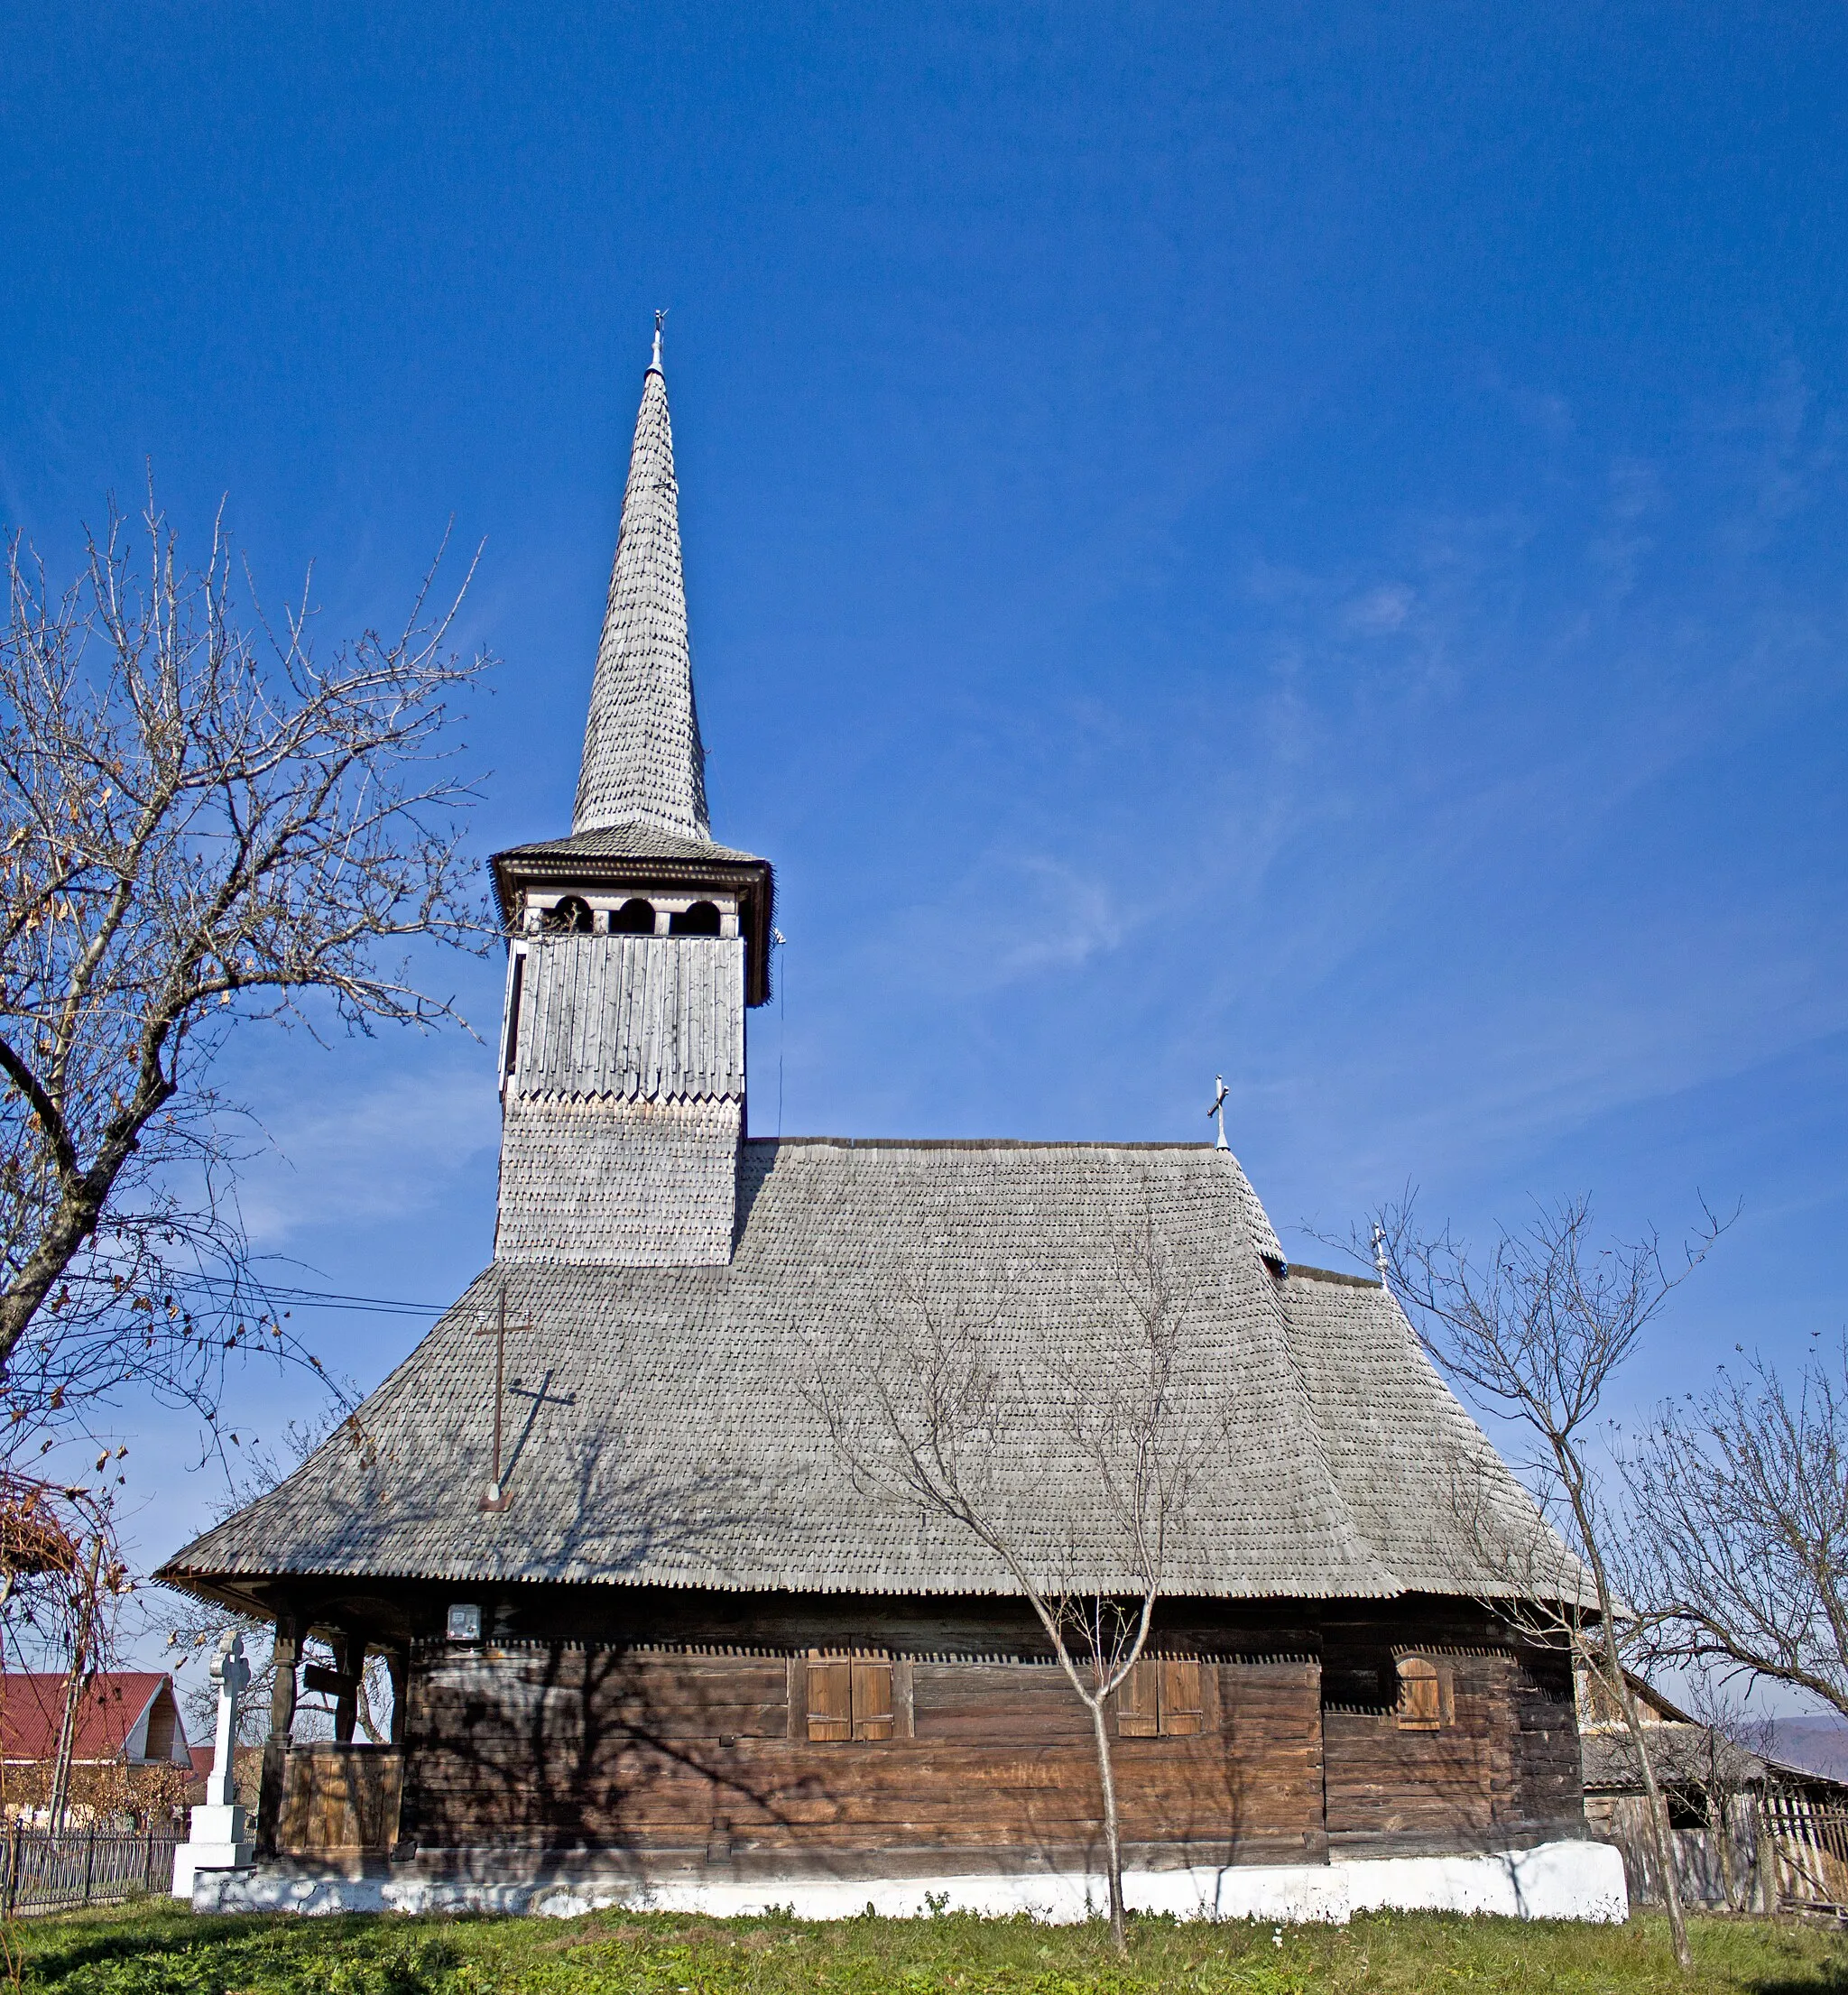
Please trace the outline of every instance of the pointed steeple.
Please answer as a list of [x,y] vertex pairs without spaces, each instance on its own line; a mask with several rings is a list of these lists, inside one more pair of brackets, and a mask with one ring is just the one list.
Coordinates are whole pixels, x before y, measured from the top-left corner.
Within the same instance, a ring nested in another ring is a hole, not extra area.
[[653,356],[645,375],[590,704],[573,825],[574,834],[627,826],[647,827],[686,840],[709,841],[701,742],[691,678],[671,433],[661,350],[661,314],[657,314]]

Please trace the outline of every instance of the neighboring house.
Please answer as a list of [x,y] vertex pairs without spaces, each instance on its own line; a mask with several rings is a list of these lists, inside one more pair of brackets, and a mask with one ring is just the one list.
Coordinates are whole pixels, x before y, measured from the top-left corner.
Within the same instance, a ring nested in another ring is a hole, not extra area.
[[[192,1773],[192,1760],[171,1676],[162,1673],[111,1671],[97,1673],[80,1694],[73,1737],[71,1797],[78,1813],[139,1810],[179,1801]],[[9,1816],[33,1815],[49,1799],[65,1704],[68,1678],[61,1673],[6,1672],[0,1678],[0,1759],[5,1782],[0,1806]]]
[[[1199,1464],[1184,1512],[1173,1518],[1150,1649],[1112,1717],[1132,1864],[1246,1881],[1211,1887],[1258,1909],[1334,1890],[1511,1892],[1544,1871],[1553,1910],[1611,1912],[1617,1866],[1586,1836],[1570,1671],[1562,1654],[1519,1632],[1531,1573],[1575,1588],[1575,1570],[1378,1280],[1289,1264],[1252,1183],[1224,1144],[763,1138],[746,1129],[745,1013],[770,998],[774,881],[769,862],[712,840],[688,655],[671,439],[659,346],[645,376],[569,836],[498,854],[492,874],[508,937],[499,1215],[492,1263],[359,1411],[281,1486],[172,1556],[161,1578],[276,1627],[279,1664],[258,1833],[266,1858],[332,1859],[387,1852],[424,1876],[502,1880],[583,1873],[701,1890],[873,1879],[989,1879],[989,1902],[1038,1903],[1048,1876],[1094,1874],[1101,1827],[1090,1725],[1003,1567],[966,1530],[871,1500],[832,1445],[818,1388],[854,1389],[859,1339],[920,1305],[975,1316],[1010,1369],[1052,1345],[1067,1371],[1121,1335],[1133,1305],[1119,1243],[1144,1228],[1172,1284],[1178,1437]],[[1051,1408],[1029,1396],[1012,1453],[993,1464],[995,1517],[1021,1542],[1052,1544],[1076,1586],[1125,1593],[1133,1582],[1092,1474]],[[335,1698],[336,1744],[291,1743],[301,1642],[314,1630],[335,1648],[306,1686]],[[392,1746],[354,1747],[357,1674],[369,1649],[389,1658],[395,1695]]]
[[[1848,1785],[1784,1763],[1695,1720],[1639,1676],[1627,1676],[1642,1721],[1651,1769],[1668,1806],[1680,1889],[1686,1901],[1765,1911],[1790,1906],[1832,1907],[1848,1896]],[[1632,1899],[1660,1903],[1659,1866],[1633,1739],[1608,1694],[1581,1672],[1577,1690],[1586,1817],[1594,1831],[1621,1850]]]

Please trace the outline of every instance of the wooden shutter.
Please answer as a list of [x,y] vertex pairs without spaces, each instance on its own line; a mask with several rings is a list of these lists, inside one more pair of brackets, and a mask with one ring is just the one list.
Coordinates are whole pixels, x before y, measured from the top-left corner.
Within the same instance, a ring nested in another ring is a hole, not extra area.
[[1169,1659],[1153,1666],[1160,1673],[1160,1732],[1166,1736],[1193,1736],[1205,1731],[1201,1667],[1197,1659]]
[[851,1665],[852,1685],[853,1739],[864,1741],[889,1741],[894,1736],[892,1665],[888,1661],[856,1661]]
[[812,1741],[845,1741],[853,1738],[853,1664],[845,1660],[810,1660],[807,1671],[808,1737]]
[[1131,1670],[1117,1692],[1118,1734],[1126,1737],[1155,1737],[1160,1732],[1160,1698],[1159,1665],[1139,1660]]
[[1400,1729],[1428,1731],[1439,1729],[1443,1719],[1439,1675],[1435,1666],[1420,1658],[1408,1658],[1399,1660],[1400,1695],[1397,1713]]

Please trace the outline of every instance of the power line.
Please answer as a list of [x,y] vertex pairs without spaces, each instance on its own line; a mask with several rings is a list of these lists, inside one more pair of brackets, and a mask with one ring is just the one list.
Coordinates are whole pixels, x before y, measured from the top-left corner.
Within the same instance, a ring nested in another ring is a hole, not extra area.
[[[257,1292],[252,1298],[254,1307],[259,1297],[263,1302],[357,1313],[431,1317],[443,1314],[452,1304],[424,1304],[399,1298],[382,1298],[261,1283],[254,1285]],[[206,1277],[187,1284],[217,1294],[236,1295],[240,1287],[220,1278]]]

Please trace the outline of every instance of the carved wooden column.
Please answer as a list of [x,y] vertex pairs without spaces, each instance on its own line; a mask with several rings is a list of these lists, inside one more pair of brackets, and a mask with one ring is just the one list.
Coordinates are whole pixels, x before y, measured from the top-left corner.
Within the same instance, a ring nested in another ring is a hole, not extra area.
[[423,1814],[417,1747],[418,1732],[412,1706],[415,1689],[411,1647],[409,1641],[386,1651],[394,1697],[391,1732],[392,1742],[402,1750],[400,1797],[397,1836],[391,1856],[394,1864],[411,1862],[416,1856]]
[[279,1612],[274,1645],[274,1678],[272,1695],[270,1730],[264,1747],[257,1824],[256,1853],[262,1859],[277,1854],[277,1836],[282,1813],[288,1748],[297,1699],[297,1670],[301,1649],[301,1629],[298,1615]]
[[390,1742],[395,1746],[402,1746],[405,1737],[406,1704],[409,1686],[408,1656],[403,1647],[394,1645],[384,1652],[393,1694],[393,1708],[390,1729]]

